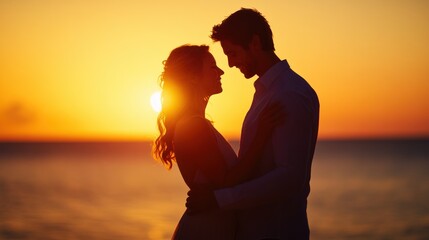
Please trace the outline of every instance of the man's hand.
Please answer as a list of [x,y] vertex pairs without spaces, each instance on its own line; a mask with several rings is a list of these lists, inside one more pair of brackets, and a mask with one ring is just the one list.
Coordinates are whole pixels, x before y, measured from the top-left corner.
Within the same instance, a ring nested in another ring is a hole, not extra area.
[[197,189],[193,189],[188,192],[188,197],[186,203],[187,210],[186,211],[187,214],[192,215],[207,211],[213,210],[219,208],[218,204],[215,197],[214,192],[210,190]]

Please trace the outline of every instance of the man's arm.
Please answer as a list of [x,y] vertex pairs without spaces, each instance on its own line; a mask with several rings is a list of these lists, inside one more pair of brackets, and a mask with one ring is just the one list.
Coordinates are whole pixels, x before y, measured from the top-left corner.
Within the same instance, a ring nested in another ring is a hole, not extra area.
[[234,187],[221,189],[214,192],[219,206],[225,209],[239,209],[256,206],[272,202],[281,198],[285,198],[299,194],[304,191],[309,178],[311,161],[314,145],[313,140],[318,131],[314,129],[315,113],[311,102],[301,95],[294,93],[289,93],[282,101],[285,107],[286,113],[286,119],[283,124],[279,125],[275,130],[272,137],[274,161],[276,166],[273,170],[262,176]]

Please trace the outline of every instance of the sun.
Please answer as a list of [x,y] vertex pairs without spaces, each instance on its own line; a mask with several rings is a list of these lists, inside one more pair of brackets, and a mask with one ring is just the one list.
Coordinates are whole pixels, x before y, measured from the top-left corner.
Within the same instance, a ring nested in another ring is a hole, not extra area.
[[161,99],[161,91],[157,91],[152,94],[150,98],[151,105],[154,111],[158,113],[160,112],[162,108]]

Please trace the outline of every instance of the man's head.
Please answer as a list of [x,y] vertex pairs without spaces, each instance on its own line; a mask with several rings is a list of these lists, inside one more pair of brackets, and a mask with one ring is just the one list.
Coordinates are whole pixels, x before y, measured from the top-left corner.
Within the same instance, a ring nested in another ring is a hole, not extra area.
[[267,20],[263,17],[261,13],[253,9],[242,8],[222,21],[222,23],[214,26],[213,28],[211,37],[213,41],[220,41],[224,52],[228,59],[229,66],[239,68],[246,78],[250,78],[257,74],[258,68],[260,64],[260,57],[261,53],[271,53],[275,50],[272,36],[272,32]]
[[260,39],[262,50],[269,51],[273,51],[275,50],[273,41],[272,36],[272,32],[267,20],[263,17],[261,13],[254,9],[241,8],[222,21],[222,23],[214,26],[212,32],[211,38],[215,41],[222,41],[227,40],[234,44],[242,46],[244,49],[248,49],[254,35],[257,35]]

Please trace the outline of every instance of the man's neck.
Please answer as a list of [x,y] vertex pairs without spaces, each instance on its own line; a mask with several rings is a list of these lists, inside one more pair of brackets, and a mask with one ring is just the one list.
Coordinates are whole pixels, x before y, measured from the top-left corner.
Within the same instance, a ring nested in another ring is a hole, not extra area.
[[259,65],[256,75],[259,77],[263,76],[265,73],[267,71],[273,66],[282,60],[273,52],[264,52],[264,53],[260,55]]

